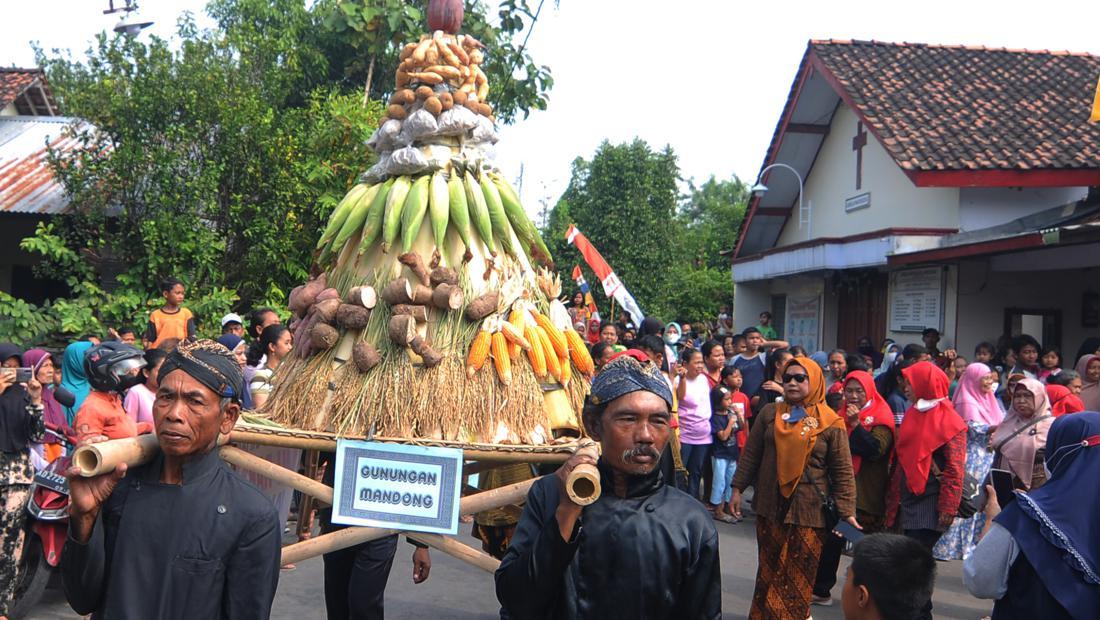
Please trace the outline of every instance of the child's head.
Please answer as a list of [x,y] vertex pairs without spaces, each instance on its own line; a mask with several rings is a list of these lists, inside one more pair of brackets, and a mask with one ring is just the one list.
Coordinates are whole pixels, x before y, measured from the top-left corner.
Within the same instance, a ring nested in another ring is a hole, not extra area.
[[122,327],[115,330],[118,336],[118,340],[126,344],[133,345],[136,341],[136,335],[134,329],[127,327]]
[[172,307],[178,306],[183,303],[185,295],[185,288],[182,282],[178,279],[170,277],[163,280],[161,287],[162,293],[166,301],[166,305]]
[[711,390],[710,394],[712,413],[717,414],[724,413],[732,407],[732,396],[730,390],[720,384]]
[[894,534],[876,533],[865,537],[856,543],[842,594],[842,607],[845,620],[914,620],[925,616],[926,608],[932,597],[935,577],[935,562],[929,550],[912,538]]
[[743,384],[743,377],[740,369],[732,366],[727,366],[722,370],[721,377],[722,384],[729,389],[734,392],[740,391]]
[[974,353],[974,361],[980,363],[989,365],[995,355],[996,350],[994,344],[987,342],[981,342],[976,347]]
[[1042,349],[1040,357],[1041,366],[1045,369],[1053,370],[1061,367],[1062,362],[1061,359],[1060,348],[1053,346],[1047,346]]

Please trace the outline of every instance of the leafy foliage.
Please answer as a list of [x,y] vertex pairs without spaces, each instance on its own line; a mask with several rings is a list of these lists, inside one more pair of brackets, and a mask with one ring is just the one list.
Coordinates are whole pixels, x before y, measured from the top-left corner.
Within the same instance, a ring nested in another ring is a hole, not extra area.
[[[681,196],[677,190],[678,166],[670,148],[655,152],[643,140],[621,145],[601,144],[591,161],[580,158],[573,161],[570,185],[548,216],[544,233],[557,260],[563,282],[571,280],[572,265],[584,263],[578,252],[565,241],[565,230],[574,223],[596,246],[630,290],[646,314],[669,320],[693,321],[713,319],[722,305],[732,305],[733,289],[728,258],[719,253],[733,246],[745,213],[748,193],[744,184],[736,178],[720,181],[712,177],[699,186],[688,182],[689,194]],[[600,309],[610,308],[598,283],[591,283]]]
[[[58,51],[37,53],[64,114],[90,121],[72,131],[77,148],[49,153],[55,175],[71,197],[74,213],[39,227],[20,247],[41,257],[36,274],[66,283],[72,295],[37,307],[0,297],[0,314],[17,317],[0,328],[0,333],[24,342],[106,331],[106,327],[142,326],[149,311],[162,303],[158,281],[171,275],[187,284],[187,306],[196,314],[201,334],[217,334],[219,317],[233,308],[285,304],[286,293],[309,275],[316,238],[333,207],[374,159],[364,144],[385,111],[377,97],[387,88],[382,76],[392,75],[399,43],[415,38],[426,29],[420,4],[394,0],[323,0],[308,5],[301,0],[211,0],[207,9],[217,27],[201,31],[189,14],[179,20],[175,41],[100,35],[82,60]],[[532,62],[511,40],[533,17],[523,1],[502,3],[500,27],[491,27],[480,2],[467,6],[469,31],[488,45],[489,77],[507,83],[505,66]],[[501,119],[544,105],[551,82],[547,68],[537,68],[531,81],[512,93],[501,87],[494,102]],[[363,100],[366,54],[377,56],[374,97]]]

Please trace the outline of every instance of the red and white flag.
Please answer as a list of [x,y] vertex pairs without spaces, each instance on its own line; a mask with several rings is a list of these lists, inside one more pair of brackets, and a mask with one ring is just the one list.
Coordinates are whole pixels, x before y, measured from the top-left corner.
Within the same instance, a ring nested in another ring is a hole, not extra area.
[[580,251],[586,262],[600,279],[606,296],[614,298],[631,316],[636,325],[640,325],[645,316],[635,300],[613,271],[608,263],[585,236],[574,226],[570,225],[566,233],[567,242],[573,244]]

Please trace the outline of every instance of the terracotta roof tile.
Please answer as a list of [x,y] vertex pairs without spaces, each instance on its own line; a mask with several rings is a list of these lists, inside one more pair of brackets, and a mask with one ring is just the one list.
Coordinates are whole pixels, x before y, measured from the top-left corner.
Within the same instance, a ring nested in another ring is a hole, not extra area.
[[1100,56],[1063,52],[994,49],[977,46],[940,46],[920,44],[826,40],[810,42],[811,52],[844,90],[870,128],[904,170],[1003,170],[1100,168],[1100,126],[1087,123],[1100,70]]

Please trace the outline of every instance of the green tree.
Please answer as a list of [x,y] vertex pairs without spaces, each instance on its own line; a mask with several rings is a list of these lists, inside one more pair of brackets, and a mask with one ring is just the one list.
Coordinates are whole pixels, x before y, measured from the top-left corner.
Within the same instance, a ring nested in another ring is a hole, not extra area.
[[[677,261],[674,222],[678,200],[678,169],[676,157],[669,147],[657,152],[643,141],[637,139],[630,143],[614,145],[604,141],[590,161],[579,158],[574,161],[571,180],[565,192],[549,216],[546,234],[552,241],[563,281],[569,280],[573,264],[583,261],[574,248],[565,246],[564,233],[569,224],[575,224],[601,252],[647,314],[669,316],[673,309],[668,303],[668,293],[673,285],[671,269]],[[599,296],[601,308],[606,310],[610,305]]]
[[[748,191],[739,179],[718,180],[712,177],[700,185],[688,181],[689,194],[680,197],[677,192],[677,163],[670,148],[657,153],[640,140],[621,145],[602,144],[591,161],[579,157],[573,161],[569,185],[548,216],[544,232],[565,282],[571,278],[572,265],[584,262],[574,248],[565,243],[565,232],[570,224],[576,224],[599,249],[648,314],[667,320],[693,321],[713,320],[722,305],[732,305],[733,289],[728,256],[744,217]],[[594,291],[601,309],[610,308],[597,284]]]

